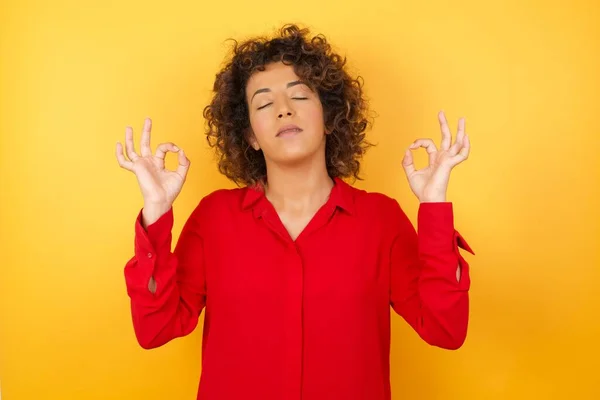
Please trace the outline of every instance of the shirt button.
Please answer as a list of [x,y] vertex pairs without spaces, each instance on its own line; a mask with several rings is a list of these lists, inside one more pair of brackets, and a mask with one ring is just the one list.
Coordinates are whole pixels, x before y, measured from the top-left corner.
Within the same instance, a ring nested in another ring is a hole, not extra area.
[[152,258],[152,253],[148,253],[147,256],[148,258]]

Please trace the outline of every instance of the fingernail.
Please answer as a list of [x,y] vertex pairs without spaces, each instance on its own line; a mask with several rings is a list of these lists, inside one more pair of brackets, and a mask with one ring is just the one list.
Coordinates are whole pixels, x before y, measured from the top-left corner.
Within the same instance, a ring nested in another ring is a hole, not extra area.
[[176,146],[174,146],[174,150],[177,151],[179,151],[179,148]]

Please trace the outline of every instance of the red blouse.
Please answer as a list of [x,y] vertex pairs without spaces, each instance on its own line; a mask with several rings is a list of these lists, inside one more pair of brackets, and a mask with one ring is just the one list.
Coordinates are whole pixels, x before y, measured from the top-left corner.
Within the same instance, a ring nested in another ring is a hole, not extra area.
[[[295,241],[291,239],[273,207],[260,190],[253,188],[222,189],[204,197],[188,218],[172,253],[173,209],[145,229],[141,225],[141,211],[135,223],[135,253],[124,269],[135,334],[140,345],[147,350],[193,332],[203,309],[205,314],[202,348],[202,369],[197,398],[203,400],[387,400],[391,398],[389,372],[390,326],[391,308],[406,320],[427,343],[447,349],[458,349],[463,343],[467,334],[470,282],[468,265],[457,248],[473,252],[454,228],[452,203],[421,203],[418,213],[418,234],[396,201],[382,194],[360,190],[336,178],[330,197]],[[153,295],[147,288],[152,275],[158,287]],[[458,264],[461,268],[460,280],[455,279]]]

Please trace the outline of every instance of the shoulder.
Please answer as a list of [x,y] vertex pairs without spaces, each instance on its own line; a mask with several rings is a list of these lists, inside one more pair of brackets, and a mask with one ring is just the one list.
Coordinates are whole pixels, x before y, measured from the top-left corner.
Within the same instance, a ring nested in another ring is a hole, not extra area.
[[198,205],[198,206],[211,211],[216,211],[233,207],[240,208],[242,204],[247,188],[235,188],[231,189],[218,189],[211,192],[202,197]]
[[202,221],[220,219],[227,215],[233,215],[237,214],[241,211],[247,188],[233,188],[231,189],[218,189],[208,193],[201,198],[193,211],[192,217],[201,219]]
[[349,190],[352,196],[357,211],[361,214],[389,216],[391,214],[395,214],[401,211],[400,205],[396,199],[383,193],[376,191],[369,191],[351,186],[349,186]]
[[222,229],[230,229],[239,222],[242,211],[242,206],[247,188],[234,188],[232,189],[219,189],[212,191],[200,198],[187,219],[185,229],[193,231],[202,236],[209,236]]
[[353,187],[350,187],[347,193],[350,194],[353,200],[354,218],[360,227],[374,236],[388,238],[394,238],[401,234],[408,232],[412,233],[412,224],[396,199],[384,193],[377,191],[369,191]]
[[372,229],[380,229],[383,231],[396,233],[399,231],[404,231],[412,227],[412,223],[398,201],[391,196],[378,191],[369,191],[349,186],[349,192],[353,199],[353,203],[357,218]]

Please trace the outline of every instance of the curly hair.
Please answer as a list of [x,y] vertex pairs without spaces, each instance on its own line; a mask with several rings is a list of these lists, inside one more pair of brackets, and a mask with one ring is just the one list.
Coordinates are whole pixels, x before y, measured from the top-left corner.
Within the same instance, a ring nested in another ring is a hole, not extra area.
[[362,77],[352,78],[345,69],[346,58],[334,53],[323,34],[309,37],[309,31],[292,24],[283,25],[275,38],[257,37],[238,43],[234,38],[231,58],[217,74],[213,88],[214,96],[203,112],[206,123],[206,133],[209,146],[215,149],[219,171],[237,184],[254,185],[263,182],[266,176],[266,163],[262,151],[253,149],[246,138],[250,129],[249,111],[246,96],[246,84],[254,72],[264,70],[267,63],[280,62],[293,66],[296,74],[318,94],[324,110],[324,124],[329,133],[326,137],[326,165],[329,176],[333,177],[362,179],[359,175],[361,157],[372,144],[365,139],[365,132],[370,125],[367,102],[363,94]]

